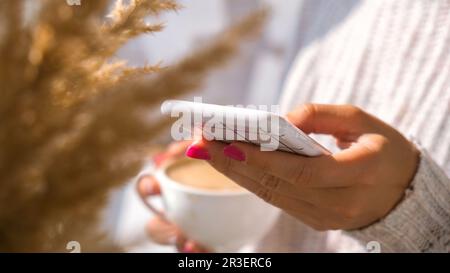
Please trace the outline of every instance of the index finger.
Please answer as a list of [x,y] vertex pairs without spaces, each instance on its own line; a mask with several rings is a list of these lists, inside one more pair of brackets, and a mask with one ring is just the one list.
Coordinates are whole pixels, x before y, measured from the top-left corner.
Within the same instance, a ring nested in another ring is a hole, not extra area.
[[280,178],[287,182],[297,186],[311,187],[315,188],[332,187],[343,187],[353,185],[353,179],[348,179],[345,164],[340,164],[333,155],[326,155],[312,158],[279,151],[260,151],[259,147],[254,145],[240,142],[235,142],[227,146],[236,151],[242,153],[242,161],[226,158],[223,152],[225,146],[221,143],[213,142],[204,142],[204,146],[211,155],[211,163],[224,172],[231,171],[242,170],[243,165],[251,166],[260,170],[262,174],[266,173]]

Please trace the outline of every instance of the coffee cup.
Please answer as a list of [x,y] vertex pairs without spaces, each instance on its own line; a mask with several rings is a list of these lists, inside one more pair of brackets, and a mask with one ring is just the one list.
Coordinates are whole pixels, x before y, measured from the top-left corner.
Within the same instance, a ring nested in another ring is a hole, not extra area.
[[215,170],[207,162],[189,159],[184,159],[169,162],[157,169],[154,174],[160,184],[163,209],[156,208],[151,199],[143,200],[151,210],[160,216],[176,224],[188,238],[193,240],[210,250],[216,252],[236,252],[256,242],[264,236],[273,225],[278,215],[279,210],[233,182]]

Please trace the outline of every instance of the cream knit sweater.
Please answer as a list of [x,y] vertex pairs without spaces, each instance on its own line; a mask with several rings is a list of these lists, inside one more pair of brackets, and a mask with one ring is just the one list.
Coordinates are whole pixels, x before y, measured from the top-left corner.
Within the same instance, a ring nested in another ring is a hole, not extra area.
[[[361,230],[349,232],[334,231],[330,232],[317,232],[288,216],[283,214],[271,232],[257,246],[256,251],[306,251],[323,252],[364,251],[366,242],[375,241],[381,243],[381,252],[450,252],[450,145],[450,0],[369,0],[363,1],[305,0],[302,22],[299,28],[301,49],[288,76],[281,101],[282,107],[287,111],[304,102],[340,104],[351,103],[382,119],[416,142],[421,152],[420,166],[402,202],[387,216],[376,223]],[[321,143],[329,139],[319,139]]]

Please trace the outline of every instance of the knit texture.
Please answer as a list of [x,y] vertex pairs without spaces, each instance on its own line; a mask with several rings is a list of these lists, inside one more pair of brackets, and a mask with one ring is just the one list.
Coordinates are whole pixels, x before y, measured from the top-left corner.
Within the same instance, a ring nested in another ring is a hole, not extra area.
[[421,162],[415,178],[406,191],[405,198],[390,214],[379,222],[361,230],[350,232],[349,234],[365,242],[376,240],[380,243],[381,249],[385,252],[450,252],[450,184],[448,179],[445,174],[433,161],[429,156],[426,151],[421,149]]
[[[417,252],[448,252],[450,237],[450,192],[450,70],[450,0],[383,0],[351,1],[306,0],[303,6],[303,17],[298,29],[301,49],[288,76],[281,100],[282,107],[286,113],[302,103],[353,104],[380,118],[407,136],[418,140],[421,144],[421,158],[420,165],[406,197],[386,218],[362,230],[349,233],[360,241],[356,241],[339,231],[327,232],[316,232],[290,217],[283,214],[271,232],[256,247],[256,251],[334,251],[365,251],[365,244],[368,240],[381,242],[383,252],[394,251]],[[334,145],[327,137],[318,137],[318,141],[330,147]]]

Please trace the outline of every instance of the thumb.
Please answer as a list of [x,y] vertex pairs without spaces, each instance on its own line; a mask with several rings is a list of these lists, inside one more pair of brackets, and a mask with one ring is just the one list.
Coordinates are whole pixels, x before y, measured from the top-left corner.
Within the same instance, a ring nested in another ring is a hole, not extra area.
[[306,133],[328,134],[332,135],[338,139],[348,139],[357,137],[365,133],[370,133],[378,131],[374,124],[379,122],[372,122],[377,119],[366,113],[357,107],[349,105],[336,105],[314,104],[306,104],[299,107],[293,111],[287,114],[287,119],[297,127]]

